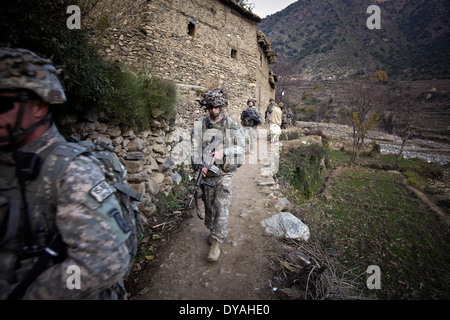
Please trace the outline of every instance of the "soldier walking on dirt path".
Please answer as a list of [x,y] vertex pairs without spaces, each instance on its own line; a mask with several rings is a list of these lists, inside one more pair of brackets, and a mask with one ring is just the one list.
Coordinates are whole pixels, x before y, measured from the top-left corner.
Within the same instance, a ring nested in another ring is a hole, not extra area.
[[202,173],[206,181],[215,187],[203,187],[202,192],[205,196],[204,201],[206,214],[205,215],[205,225],[210,231],[209,243],[211,244],[207,260],[212,261],[218,261],[220,254],[220,245],[226,239],[228,232],[228,210],[231,203],[232,195],[232,178],[235,171],[243,164],[245,151],[245,138],[241,127],[234,121],[230,118],[222,114],[222,109],[228,105],[227,99],[224,93],[218,89],[214,89],[206,92],[200,102],[201,106],[206,107],[209,115],[200,120],[195,122],[191,139],[192,155],[193,165],[203,165],[203,155],[202,150],[208,146],[214,138],[221,141],[212,154],[213,156],[210,168],[203,166]]

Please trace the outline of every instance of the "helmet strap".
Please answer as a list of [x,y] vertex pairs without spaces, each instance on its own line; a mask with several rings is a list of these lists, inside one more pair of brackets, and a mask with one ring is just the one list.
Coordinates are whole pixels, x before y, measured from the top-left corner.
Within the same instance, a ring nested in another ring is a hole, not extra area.
[[26,104],[29,100],[29,96],[26,91],[22,91],[20,95],[20,101],[19,110],[16,119],[15,124],[13,129],[10,125],[6,125],[9,133],[8,137],[0,137],[0,142],[9,141],[12,147],[16,145],[18,137],[33,131],[38,127],[45,124],[51,120],[51,113],[49,110],[43,118],[35,123],[29,127],[24,129],[21,125],[25,111]]
[[25,112],[26,103],[29,101],[29,97],[27,92],[25,91],[21,91],[20,98],[20,102],[18,114],[17,114],[15,126],[15,130],[21,127],[22,119],[23,121],[23,116]]

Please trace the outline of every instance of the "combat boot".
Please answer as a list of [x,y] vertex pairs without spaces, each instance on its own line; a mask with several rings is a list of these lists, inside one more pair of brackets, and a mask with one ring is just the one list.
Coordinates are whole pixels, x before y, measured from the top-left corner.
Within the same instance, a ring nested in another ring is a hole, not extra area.
[[213,239],[211,242],[212,242],[208,256],[207,260],[213,262],[217,261],[219,258],[221,252],[220,249],[220,243],[216,240]]

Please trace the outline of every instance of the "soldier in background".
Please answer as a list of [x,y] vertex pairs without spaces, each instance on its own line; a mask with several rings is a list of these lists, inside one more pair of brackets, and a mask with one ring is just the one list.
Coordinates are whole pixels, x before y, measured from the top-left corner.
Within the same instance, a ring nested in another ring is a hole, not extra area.
[[271,114],[274,106],[276,106],[275,100],[274,98],[270,98],[269,100],[269,104],[265,112],[265,119],[266,123],[270,125]]
[[294,115],[291,109],[292,108],[288,108],[286,112],[286,122],[287,126],[291,126],[293,123]]
[[[55,68],[49,59],[43,58],[28,50],[20,49],[0,48],[0,299],[113,299],[125,296],[122,279],[130,267],[129,250],[125,243],[130,234],[120,225],[121,209],[105,179],[100,163],[86,153],[75,157],[64,172],[58,172],[58,168],[47,165],[52,150],[61,144],[67,143],[51,120],[50,111],[67,100]],[[60,185],[54,190],[48,183],[54,178],[47,175],[46,167],[51,167],[53,174],[61,176]],[[71,286],[69,277],[79,270],[78,287]]]
[[286,129],[287,127],[287,111],[285,107],[284,108],[284,103],[280,102],[278,105],[282,110],[281,126],[279,127],[282,129]]
[[281,101],[278,105],[274,105],[271,113],[270,124],[270,128],[271,142],[274,143],[278,143],[279,141],[279,137],[281,133],[282,117],[282,109],[284,105]]
[[247,107],[241,114],[241,123],[244,128],[244,133],[246,140],[249,144],[249,150],[250,154],[254,154],[256,149],[257,139],[257,126],[262,123],[262,115],[260,111],[255,107],[255,100],[249,99],[247,102]]
[[213,138],[221,140],[213,154],[212,165],[210,169],[203,167],[202,172],[206,182],[214,185],[214,188],[208,187],[204,187],[202,190],[206,197],[205,208],[206,208],[205,225],[210,231],[209,244],[210,242],[210,250],[207,259],[213,262],[218,260],[221,252],[220,245],[226,239],[228,232],[228,209],[231,203],[232,195],[232,180],[234,172],[243,164],[245,151],[245,137],[239,125],[230,118],[222,114],[222,109],[228,105],[226,97],[222,91],[218,89],[213,89],[205,93],[199,104],[207,109],[208,115],[201,120],[194,123],[194,128],[191,139],[192,155],[192,162],[196,165],[203,165],[203,157],[202,150],[210,144]]

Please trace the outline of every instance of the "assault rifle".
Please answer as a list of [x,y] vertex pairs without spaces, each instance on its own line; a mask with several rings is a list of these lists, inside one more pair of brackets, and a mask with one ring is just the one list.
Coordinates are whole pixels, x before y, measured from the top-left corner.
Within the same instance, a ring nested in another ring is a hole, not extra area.
[[199,215],[198,209],[197,196],[198,188],[200,187],[202,191],[202,201],[204,202],[205,210],[205,215],[208,210],[207,206],[205,190],[205,185],[214,189],[215,185],[204,180],[202,173],[202,169],[205,168],[214,172],[215,173],[219,173],[219,168],[212,164],[213,158],[212,154],[214,150],[220,142],[219,140],[216,140],[214,135],[211,141],[211,143],[202,150],[202,164],[194,164],[194,168],[197,172],[197,177],[195,181],[194,190],[189,200],[188,207],[190,207],[194,199],[197,211],[197,215],[201,220],[205,219]]
[[253,120],[257,125],[262,123],[262,121],[257,117],[253,114],[247,110],[244,110],[242,114],[243,119],[244,118],[248,118],[249,120]]

